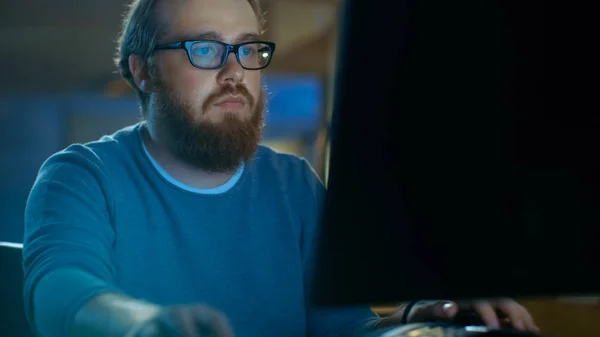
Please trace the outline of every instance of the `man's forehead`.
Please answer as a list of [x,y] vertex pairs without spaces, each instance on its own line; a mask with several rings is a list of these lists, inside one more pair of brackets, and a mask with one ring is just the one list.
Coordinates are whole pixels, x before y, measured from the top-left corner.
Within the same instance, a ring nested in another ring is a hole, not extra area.
[[166,21],[168,29],[168,37],[182,39],[191,39],[203,37],[232,42],[244,37],[244,35],[259,35],[259,22],[255,13],[251,6],[247,0],[178,0],[168,2],[160,10],[162,19]]
[[209,30],[204,31],[200,30],[201,31],[188,32],[177,35],[177,39],[182,41],[195,40],[214,40],[232,43],[239,43],[249,41],[253,41],[260,40],[260,36],[257,32],[253,31],[243,32],[237,34],[229,35],[225,35],[219,31]]

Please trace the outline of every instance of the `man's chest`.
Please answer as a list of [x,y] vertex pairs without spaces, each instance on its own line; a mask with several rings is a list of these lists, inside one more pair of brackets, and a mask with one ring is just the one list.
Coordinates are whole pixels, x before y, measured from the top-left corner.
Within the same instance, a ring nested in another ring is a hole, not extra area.
[[278,298],[301,301],[303,297],[303,267],[300,245],[301,225],[293,210],[281,197],[270,197],[265,195],[262,199],[248,196],[225,198],[172,198],[158,194],[144,196],[136,201],[134,195],[123,199],[133,200],[127,206],[117,207],[113,221],[115,231],[114,258],[116,283],[129,293],[162,304],[201,302],[224,306],[238,296],[254,298],[256,303],[270,301],[276,288],[279,293]]

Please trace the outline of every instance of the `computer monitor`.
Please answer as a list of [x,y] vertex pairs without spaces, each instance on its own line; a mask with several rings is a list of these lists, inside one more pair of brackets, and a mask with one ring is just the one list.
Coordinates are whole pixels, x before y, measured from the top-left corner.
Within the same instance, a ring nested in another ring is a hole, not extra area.
[[[386,304],[417,299],[453,299],[507,296],[514,297],[600,293],[600,276],[597,272],[600,255],[600,166],[598,162],[599,127],[597,113],[577,109],[561,110],[557,105],[574,97],[564,91],[550,95],[550,84],[557,67],[547,64],[546,47],[554,42],[545,30],[543,1],[395,1],[392,7],[373,1],[344,0],[331,136],[330,164],[315,294],[320,304]],[[574,83],[558,83],[560,91]]]

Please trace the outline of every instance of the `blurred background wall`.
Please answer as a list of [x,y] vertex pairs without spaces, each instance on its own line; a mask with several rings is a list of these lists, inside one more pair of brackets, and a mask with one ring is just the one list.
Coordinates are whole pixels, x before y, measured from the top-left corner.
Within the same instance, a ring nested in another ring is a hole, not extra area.
[[[84,143],[138,121],[139,115],[136,99],[131,89],[116,73],[112,61],[115,51],[115,40],[120,27],[121,16],[127,0],[3,0],[0,6],[0,241],[22,242],[24,206],[39,167],[48,156],[75,142]],[[265,80],[270,93],[268,123],[264,143],[278,150],[304,156],[311,162],[322,178],[326,178],[327,158],[327,126],[331,108],[331,98],[337,37],[337,17],[342,0],[262,0],[268,18],[266,38],[278,44],[272,65],[265,71]],[[594,324],[600,320],[600,301],[596,298],[522,299],[536,319],[545,337],[600,336]],[[381,314],[390,313],[391,306],[376,307]]]

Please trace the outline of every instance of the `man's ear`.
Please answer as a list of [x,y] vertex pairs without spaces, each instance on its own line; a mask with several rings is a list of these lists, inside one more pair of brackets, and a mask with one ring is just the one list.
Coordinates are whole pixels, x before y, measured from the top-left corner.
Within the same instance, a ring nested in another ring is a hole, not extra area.
[[151,93],[152,91],[150,78],[148,70],[147,64],[140,55],[133,54],[129,56],[129,70],[138,89],[145,93]]

